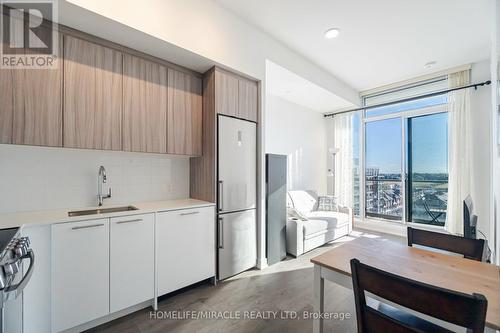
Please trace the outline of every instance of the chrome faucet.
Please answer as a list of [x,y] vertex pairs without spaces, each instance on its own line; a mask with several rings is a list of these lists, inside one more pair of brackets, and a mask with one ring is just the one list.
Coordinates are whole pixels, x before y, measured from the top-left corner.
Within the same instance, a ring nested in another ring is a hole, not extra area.
[[108,193],[108,194],[103,196],[102,191],[102,184],[106,182],[107,178],[106,173],[104,166],[100,166],[99,168],[98,175],[98,192],[97,196],[98,200],[98,206],[102,206],[103,204],[103,200],[109,198],[111,198],[111,189],[109,186]]

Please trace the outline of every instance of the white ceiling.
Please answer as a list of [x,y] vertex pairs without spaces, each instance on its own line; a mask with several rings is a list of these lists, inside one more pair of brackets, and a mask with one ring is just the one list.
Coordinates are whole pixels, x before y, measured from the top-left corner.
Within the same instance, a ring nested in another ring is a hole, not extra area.
[[[324,0],[214,0],[251,24],[269,34],[358,90],[365,90],[447,68],[487,59],[489,55],[490,29],[490,1],[481,0]],[[324,38],[323,32],[332,26],[342,29],[338,38],[329,40]],[[430,61],[437,61],[436,65],[430,69],[425,69],[424,64]]]
[[266,92],[307,108],[321,113],[351,107],[354,105],[329,91],[274,63],[267,60],[266,65]]

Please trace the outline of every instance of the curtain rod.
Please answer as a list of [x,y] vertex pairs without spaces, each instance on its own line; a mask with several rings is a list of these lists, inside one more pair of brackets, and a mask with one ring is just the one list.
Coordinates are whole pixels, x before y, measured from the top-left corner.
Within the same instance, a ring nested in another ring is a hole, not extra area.
[[490,85],[492,81],[488,80],[483,82],[473,84],[449,89],[426,94],[388,102],[369,106],[361,107],[353,109],[342,111],[334,113],[324,114],[324,117],[332,117],[339,114],[347,113],[357,111],[370,109],[387,106],[411,101],[423,98],[431,97],[454,91],[463,89],[472,88],[476,89],[481,86]]

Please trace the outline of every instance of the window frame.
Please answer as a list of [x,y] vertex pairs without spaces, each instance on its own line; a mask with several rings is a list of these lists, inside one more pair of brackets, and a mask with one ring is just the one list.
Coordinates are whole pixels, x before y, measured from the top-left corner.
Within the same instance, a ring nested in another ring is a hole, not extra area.
[[[407,154],[408,144],[406,139],[408,119],[414,117],[432,115],[442,113],[448,113],[448,104],[440,104],[418,109],[402,111],[397,113],[393,113],[379,116],[366,117],[366,110],[362,110],[360,116],[360,129],[359,133],[360,153],[360,179],[359,208],[360,206],[359,218],[363,221],[371,221],[407,226],[427,227],[442,230],[445,226],[440,226],[422,223],[408,221],[409,216],[407,208],[407,195],[408,167]],[[402,142],[401,149],[401,187],[402,203],[403,207],[401,220],[393,220],[385,218],[379,218],[371,216],[367,216],[366,211],[366,176],[365,172],[366,168],[366,127],[366,123],[395,118],[399,118],[401,122],[401,138]],[[368,96],[363,97],[363,105],[366,105],[366,99]]]

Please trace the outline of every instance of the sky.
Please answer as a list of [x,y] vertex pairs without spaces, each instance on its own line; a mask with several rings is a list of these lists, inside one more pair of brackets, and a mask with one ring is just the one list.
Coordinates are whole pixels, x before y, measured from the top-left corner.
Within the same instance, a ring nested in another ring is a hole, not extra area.
[[[410,123],[412,130],[412,157],[414,173],[447,173],[448,168],[447,163],[447,125],[448,113],[440,113],[432,115],[410,118]],[[366,167],[378,167],[381,173],[401,173],[401,162],[402,128],[401,117],[366,123]],[[373,109],[373,115],[378,115],[401,111],[402,109],[406,109],[410,106],[408,102],[406,105],[400,105],[377,109]],[[440,104],[446,101],[440,96],[424,101],[412,102],[411,108]],[[359,115],[354,121],[355,126],[354,141],[354,156],[359,158]],[[409,134],[405,133],[407,138]]]

